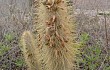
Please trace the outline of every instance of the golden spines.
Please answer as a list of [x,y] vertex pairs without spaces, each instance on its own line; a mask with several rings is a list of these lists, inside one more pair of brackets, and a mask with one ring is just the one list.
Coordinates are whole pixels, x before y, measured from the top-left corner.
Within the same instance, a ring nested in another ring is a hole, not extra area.
[[25,60],[26,63],[28,67],[28,70],[38,70],[38,66],[37,53],[37,47],[35,45],[35,41],[32,35],[29,31],[25,31],[22,35],[21,40],[22,47],[20,47],[23,53]]

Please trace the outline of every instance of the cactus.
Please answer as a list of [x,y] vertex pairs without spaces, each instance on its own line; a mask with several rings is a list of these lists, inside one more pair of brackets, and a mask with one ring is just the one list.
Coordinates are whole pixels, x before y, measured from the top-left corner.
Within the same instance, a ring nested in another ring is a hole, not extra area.
[[38,68],[37,59],[35,55],[37,55],[37,49],[35,45],[33,37],[30,32],[31,31],[25,31],[22,36],[21,39],[22,46],[21,49],[23,51],[24,59],[25,57],[25,62],[26,62],[28,66],[28,70],[37,70]]
[[[36,36],[37,36],[37,41],[35,41],[32,37],[32,36],[29,31],[23,33],[22,38],[23,49],[22,51],[24,52],[24,56],[28,66],[29,66],[30,70],[35,70],[37,69],[36,65],[37,67],[38,65],[38,70],[74,70],[75,68],[75,56],[77,52],[77,47],[76,49],[75,43],[76,43],[74,39],[75,35],[75,25],[74,23],[72,2],[69,0],[37,0],[35,1],[34,2],[34,15],[33,20],[36,25],[36,29],[38,33]],[[38,45],[36,46],[36,48],[34,44]],[[29,55],[29,54],[31,54],[30,58]],[[37,8],[37,12],[36,10]],[[30,39],[27,39],[28,38]],[[27,42],[28,41],[30,42]]]

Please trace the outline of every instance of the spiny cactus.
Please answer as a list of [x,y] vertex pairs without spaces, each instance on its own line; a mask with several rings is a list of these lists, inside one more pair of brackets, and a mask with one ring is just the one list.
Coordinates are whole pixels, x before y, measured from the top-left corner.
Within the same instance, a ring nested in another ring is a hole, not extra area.
[[46,54],[42,57],[44,57],[43,61],[47,64],[44,66],[48,69],[46,70],[71,70],[72,66],[74,66],[74,60],[75,56],[74,58],[76,52],[72,52],[75,51],[76,51],[76,50],[73,45],[74,45],[73,35],[74,31],[73,32],[74,28],[74,24],[72,12],[73,12],[72,10],[71,1],[67,0],[47,0],[45,1],[41,0],[37,3],[39,3],[38,11],[37,15],[38,13],[38,18],[37,22],[38,21],[37,25],[39,26],[38,30],[37,30],[39,35],[38,36],[37,43],[38,41],[38,47],[41,48],[42,52],[41,54]]
[[22,36],[21,39],[22,46],[21,49],[23,51],[24,59],[25,57],[25,62],[26,62],[28,66],[28,70],[38,70],[38,66],[37,61],[38,61],[35,55],[37,55],[37,49],[35,45],[35,41],[34,41],[33,37],[29,31],[25,31]]
[[[28,65],[30,69],[31,70],[35,70],[37,68],[36,65],[38,65],[38,68],[40,70],[73,70],[75,69],[75,65],[74,60],[75,62],[75,56],[77,52],[77,49],[75,45],[75,39],[74,41],[75,33],[75,27],[73,17],[73,11],[72,2],[69,0],[35,0],[34,3],[34,21],[36,25],[37,33],[39,33],[35,36],[37,36],[37,40],[36,43],[35,42],[35,41],[32,37],[32,35],[28,32],[24,32],[23,37],[22,35],[22,40],[24,56]],[[36,44],[37,44],[37,46],[36,48],[34,44]],[[29,56],[30,53],[31,55],[31,57],[27,57]],[[29,39],[26,38],[28,37]],[[26,49],[27,48],[29,49]]]

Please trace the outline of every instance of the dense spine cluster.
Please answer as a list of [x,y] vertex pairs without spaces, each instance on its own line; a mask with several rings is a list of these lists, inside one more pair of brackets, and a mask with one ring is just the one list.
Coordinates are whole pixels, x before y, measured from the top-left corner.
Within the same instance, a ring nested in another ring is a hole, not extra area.
[[[74,63],[76,52],[77,54],[77,50],[74,44],[75,42],[74,38],[75,36],[74,28],[75,28],[73,17],[73,11],[72,2],[69,0],[38,0],[34,1],[34,3],[33,7],[34,7],[33,21],[36,25],[36,29],[38,34],[36,35],[37,37],[36,41],[33,43],[37,45],[36,47],[32,47],[35,45],[31,45],[30,47],[34,49],[33,52],[33,57],[34,55],[35,59],[28,58],[31,60],[36,61],[38,67],[39,68],[35,67],[36,69],[29,69],[34,70],[38,69],[41,70],[74,70],[75,68],[75,63]],[[25,34],[26,36],[25,32],[22,38],[24,38],[21,40],[25,41]],[[30,66],[35,66],[36,65],[32,65],[28,64],[31,63],[28,61],[29,63],[27,63],[29,67]],[[31,35],[27,34],[27,35],[31,37]],[[28,53],[32,53],[32,50],[31,52]],[[27,43],[22,43],[25,44]],[[26,58],[28,59],[27,56]],[[32,43],[31,41],[30,43]],[[27,44],[29,45],[29,43]],[[25,53],[24,55],[26,55]]]
[[25,61],[28,66],[28,70],[39,70],[38,67],[39,69],[38,64],[38,60],[35,55],[37,55],[37,50],[35,44],[35,42],[31,33],[29,32],[31,31],[25,31],[22,36],[21,38],[21,42],[22,46],[21,49],[23,52],[23,56],[24,54]]

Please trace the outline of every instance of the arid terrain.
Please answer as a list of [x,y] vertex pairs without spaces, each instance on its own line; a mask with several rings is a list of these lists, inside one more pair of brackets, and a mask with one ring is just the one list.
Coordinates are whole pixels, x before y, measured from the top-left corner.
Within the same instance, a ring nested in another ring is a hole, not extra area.
[[[83,61],[78,63],[81,70],[110,70],[110,66],[109,68],[110,62],[110,57],[109,58],[108,56],[110,56],[110,34],[110,0],[72,0],[74,5],[74,15],[76,19],[77,29],[77,33],[78,41],[82,41],[84,43],[85,51],[83,49],[80,51],[84,51],[85,55],[81,55]],[[32,6],[33,0],[0,0],[0,47],[6,46],[5,47],[7,48],[0,48],[0,50],[5,50],[5,52],[0,52],[0,70],[2,69],[7,70],[26,70],[26,66],[24,62],[21,54],[21,50],[18,48],[20,47],[19,43],[21,35],[25,30],[29,30],[33,32],[34,32],[34,25],[32,22]],[[88,48],[89,47],[90,52],[92,53],[89,53]],[[93,47],[99,47],[97,48],[93,49],[95,48]],[[90,56],[90,58],[94,58],[93,59],[89,59]],[[106,57],[108,58],[103,58]],[[107,54],[109,53],[109,55]],[[85,56],[89,56],[87,57]],[[94,48],[91,48],[92,47]],[[109,50],[106,50],[107,49]],[[98,58],[95,58],[96,57]],[[87,59],[84,59],[85,58]],[[103,63],[105,64],[102,64]]]

